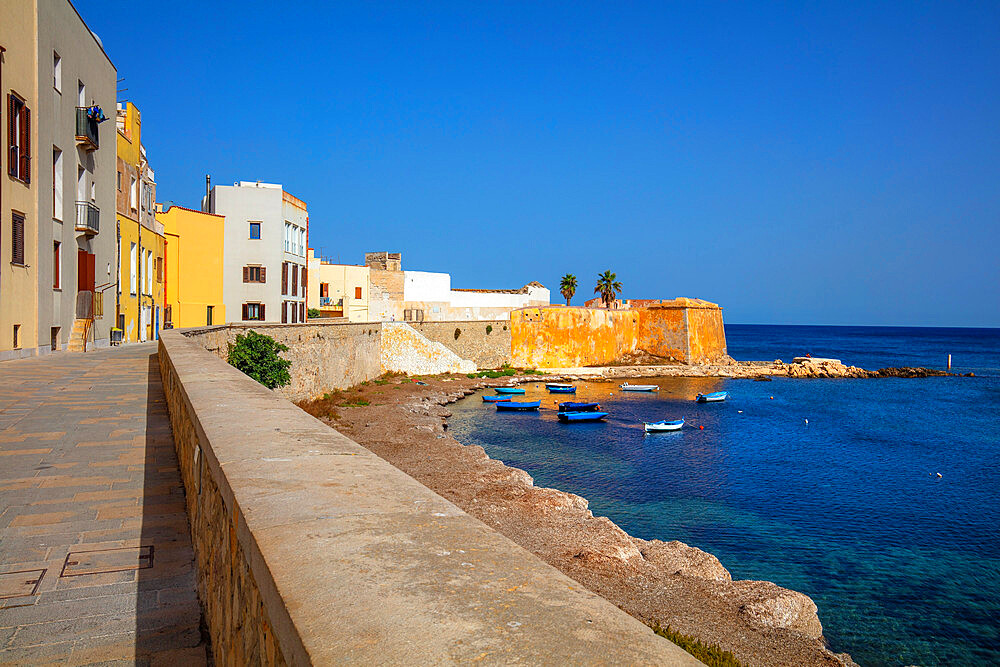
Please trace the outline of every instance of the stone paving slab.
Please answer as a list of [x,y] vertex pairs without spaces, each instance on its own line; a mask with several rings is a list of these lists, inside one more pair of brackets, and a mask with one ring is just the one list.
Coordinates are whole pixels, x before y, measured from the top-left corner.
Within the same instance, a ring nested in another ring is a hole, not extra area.
[[[0,363],[0,579],[19,583],[3,574],[29,570],[33,579],[44,569],[37,586],[0,586],[0,665],[45,664],[206,665],[206,651],[200,632],[201,613],[196,592],[196,576],[181,483],[153,343],[80,354],[64,353]],[[143,554],[153,547],[152,567],[141,567],[106,550],[141,549]],[[87,565],[67,565],[68,555],[92,551],[77,560]]]

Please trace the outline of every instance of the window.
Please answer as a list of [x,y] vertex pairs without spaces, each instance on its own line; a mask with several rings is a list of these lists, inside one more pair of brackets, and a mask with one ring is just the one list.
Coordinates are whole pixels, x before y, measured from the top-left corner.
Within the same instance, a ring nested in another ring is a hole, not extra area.
[[137,280],[138,256],[138,251],[136,243],[130,243],[130,293],[134,296],[137,292]]
[[17,349],[20,347],[19,334],[20,324],[13,324],[13,349]]
[[77,107],[86,107],[86,88],[83,82],[78,80],[78,100]]
[[296,303],[292,302],[287,302],[291,310],[291,323],[298,323]]
[[61,58],[57,52],[53,52],[53,84],[54,88],[57,92],[61,92]]
[[362,299],[362,288],[360,287],[355,287],[355,299]]
[[266,267],[258,266],[245,266],[243,269],[243,283],[266,283]]
[[24,215],[17,212],[12,211],[12,248],[11,261],[13,264],[24,265]]
[[151,250],[146,250],[146,259],[145,268],[146,272],[145,276],[146,292],[147,295],[152,295],[153,275],[153,259]]
[[329,283],[320,283],[320,292],[319,296],[322,298],[329,298]]
[[30,183],[30,163],[31,159],[30,140],[30,134],[31,114],[24,100],[12,93],[9,95],[8,110],[8,171],[11,176],[25,183]]
[[62,214],[63,204],[63,174],[62,151],[53,145],[53,180],[52,203],[53,207],[52,218],[59,221],[63,218]]
[[305,296],[307,289],[307,269],[304,265],[301,268],[301,296]]
[[285,221],[284,230],[284,252],[291,252],[291,224]]
[[53,289],[60,289],[60,279],[61,243],[58,241],[53,241]]
[[298,250],[297,254],[301,256],[306,256],[305,230],[301,228],[297,228],[298,232]]
[[249,222],[249,229],[250,239],[261,239],[261,222]]
[[213,325],[213,312],[214,306],[207,306],[206,319],[206,325]]
[[265,305],[260,303],[244,303],[242,306],[242,319],[245,321],[263,321],[265,318]]
[[117,174],[117,178],[116,185],[118,191],[121,192],[122,190],[122,172],[118,170]]
[[137,210],[138,200],[137,182],[135,177],[130,176],[129,204],[132,211]]
[[305,303],[303,302],[299,302],[298,306],[299,308],[299,322],[306,322]]
[[281,321],[282,324],[287,323],[288,316],[287,313],[288,302],[283,300],[282,304]]
[[163,283],[163,267],[164,257],[157,257],[155,260],[156,279],[157,283]]

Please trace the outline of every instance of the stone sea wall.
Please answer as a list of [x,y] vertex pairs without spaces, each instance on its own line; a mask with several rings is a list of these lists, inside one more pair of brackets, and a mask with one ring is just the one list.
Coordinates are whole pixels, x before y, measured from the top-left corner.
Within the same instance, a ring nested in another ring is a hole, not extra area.
[[495,369],[512,362],[510,320],[477,321],[464,321],[408,323],[429,340],[441,343],[462,358],[474,361],[479,369]]
[[594,594],[372,453],[218,359],[194,337],[168,330],[159,342],[159,361],[183,480],[198,570],[199,591],[216,664],[417,664],[472,663],[699,665],[676,645],[655,636],[646,626]]
[[401,322],[387,322],[382,324],[382,330],[380,338],[380,353],[382,370],[388,372],[401,372],[420,375],[432,375],[448,373],[470,373],[476,371],[476,363],[463,359],[454,352],[440,343],[429,340],[408,324]]

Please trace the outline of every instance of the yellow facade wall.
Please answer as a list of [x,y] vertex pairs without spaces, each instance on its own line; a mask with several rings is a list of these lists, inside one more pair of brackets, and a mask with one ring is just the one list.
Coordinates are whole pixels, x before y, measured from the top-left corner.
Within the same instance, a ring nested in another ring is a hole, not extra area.
[[[34,2],[4,2],[0,29],[0,42],[6,49],[2,61],[3,104],[0,110],[0,132],[5,150],[0,151],[0,243],[0,288],[4,296],[0,300],[0,360],[37,353],[38,345],[46,340],[48,333],[43,331],[40,342],[37,323],[39,281],[51,287],[52,276],[39,276],[37,269],[39,228],[37,196],[52,196],[50,192],[39,195],[38,186],[45,181],[38,172],[51,158],[42,156],[53,147],[40,146],[38,140],[39,117],[37,47],[37,19]],[[8,125],[8,97],[12,91],[25,100],[26,106],[31,112],[30,135],[32,174],[28,183],[9,176]],[[12,210],[24,215],[24,263],[12,263]],[[76,289],[76,274],[61,277],[66,289]],[[67,248],[62,251],[76,253],[76,248]],[[63,342],[69,332],[59,334]],[[17,329],[17,345],[14,340],[15,325]],[[53,252],[51,242],[45,252]],[[44,225],[52,225],[51,220],[45,220]]]
[[622,363],[645,363],[652,358],[658,363],[700,363],[724,361],[727,353],[721,310],[717,305],[694,299],[677,299],[652,307],[615,310],[556,306],[524,308],[511,312],[511,354],[514,366],[537,368],[563,368],[610,365]]
[[129,218],[118,215],[120,279],[117,311],[119,316],[116,325],[123,330],[122,342],[138,342],[156,339],[164,321],[164,275],[163,260],[165,245],[165,237]]
[[172,205],[167,211],[157,211],[156,219],[163,224],[166,241],[166,285],[165,302],[170,310],[170,320],[173,328],[187,328],[207,325],[211,307],[211,324],[222,324],[227,321],[223,297],[223,277],[224,217]]

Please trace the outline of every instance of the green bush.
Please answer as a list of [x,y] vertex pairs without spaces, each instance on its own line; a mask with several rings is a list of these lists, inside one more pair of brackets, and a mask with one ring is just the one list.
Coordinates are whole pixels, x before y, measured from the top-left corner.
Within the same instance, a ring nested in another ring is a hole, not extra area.
[[228,345],[227,362],[237,369],[271,389],[288,385],[290,381],[289,369],[292,363],[280,357],[280,353],[288,350],[287,346],[277,342],[272,337],[249,330],[246,335],[238,334],[235,342]]
[[319,309],[311,308],[307,310],[307,318],[321,318],[321,313]]
[[705,664],[709,667],[740,667],[740,664],[731,652],[725,651],[716,645],[708,645],[689,635],[686,635],[671,629],[669,625],[664,629],[657,623],[651,626],[656,634],[673,642]]

